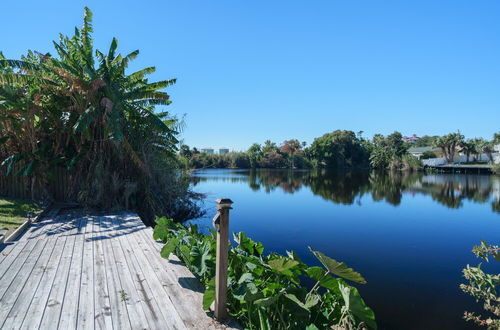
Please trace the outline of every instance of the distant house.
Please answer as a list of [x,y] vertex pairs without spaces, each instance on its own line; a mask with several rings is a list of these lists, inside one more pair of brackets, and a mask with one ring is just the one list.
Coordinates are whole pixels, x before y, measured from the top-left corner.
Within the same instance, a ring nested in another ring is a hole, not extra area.
[[416,134],[411,135],[413,136],[404,136],[402,137],[403,141],[411,143],[413,143],[417,142],[420,138],[421,137],[416,136]]
[[409,148],[408,152],[412,155],[419,159],[425,152],[434,152],[436,149],[432,147],[428,146],[429,147],[415,147]]
[[203,148],[205,149],[201,149],[201,152],[209,154],[214,154],[214,149],[210,148]]
[[229,149],[225,148],[220,148],[219,150],[219,154],[225,154],[229,153]]

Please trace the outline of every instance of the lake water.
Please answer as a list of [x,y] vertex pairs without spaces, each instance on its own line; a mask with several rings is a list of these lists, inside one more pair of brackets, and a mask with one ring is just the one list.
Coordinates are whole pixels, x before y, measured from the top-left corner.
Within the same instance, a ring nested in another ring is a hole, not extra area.
[[[462,320],[463,310],[478,311],[480,307],[473,298],[461,292],[458,285],[463,282],[461,271],[467,263],[475,265],[479,262],[470,251],[481,239],[496,244],[500,243],[500,177],[484,175],[444,174],[413,174],[407,175],[386,173],[266,170],[204,170],[193,173],[192,182],[195,191],[207,193],[205,206],[208,210],[207,218],[194,221],[208,227],[215,212],[214,198],[228,197],[235,201],[230,216],[230,232],[242,231],[255,240],[263,242],[267,252],[276,251],[295,250],[306,263],[313,265],[319,264],[308,250],[310,246],[339,261],[344,261],[364,276],[369,284],[357,286],[366,302],[374,310],[380,329],[463,329],[472,328],[470,324]],[[492,272],[500,272],[498,265],[492,264],[485,268]]]

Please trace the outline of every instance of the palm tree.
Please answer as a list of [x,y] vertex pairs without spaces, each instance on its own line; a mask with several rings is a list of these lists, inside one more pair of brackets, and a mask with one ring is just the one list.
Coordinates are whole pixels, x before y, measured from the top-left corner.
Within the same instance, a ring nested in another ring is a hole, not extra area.
[[451,133],[447,135],[437,138],[434,142],[434,146],[441,149],[447,162],[451,164],[454,160],[454,157],[458,147],[463,143],[464,137],[460,132],[455,133]]
[[470,140],[464,141],[462,142],[460,146],[461,146],[461,149],[466,155],[467,160],[466,161],[468,164],[470,156],[477,153],[475,144],[472,140],[468,139]]

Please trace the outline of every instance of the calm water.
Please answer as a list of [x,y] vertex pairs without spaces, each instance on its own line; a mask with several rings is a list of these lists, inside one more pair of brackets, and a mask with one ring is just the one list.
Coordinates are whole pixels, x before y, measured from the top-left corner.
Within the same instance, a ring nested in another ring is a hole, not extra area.
[[[195,190],[209,194],[205,205],[208,209],[207,219],[195,220],[208,226],[215,211],[213,200],[218,197],[230,197],[234,202],[231,218],[231,231],[243,231],[256,240],[263,242],[267,252],[274,251],[284,253],[287,249],[296,251],[308,265],[318,264],[306,248],[310,246],[358,270],[368,281],[368,285],[358,286],[367,304],[374,309],[380,329],[454,329],[471,328],[461,317],[464,310],[474,311],[478,308],[473,299],[461,292],[458,286],[462,281],[461,270],[468,263],[476,265],[479,261],[470,253],[471,247],[482,239],[492,243],[500,244],[500,177],[477,175],[429,174],[395,175],[361,172],[335,173],[315,171],[245,170],[204,170],[193,173],[192,182]],[[499,267],[490,266],[487,270],[500,272]]]

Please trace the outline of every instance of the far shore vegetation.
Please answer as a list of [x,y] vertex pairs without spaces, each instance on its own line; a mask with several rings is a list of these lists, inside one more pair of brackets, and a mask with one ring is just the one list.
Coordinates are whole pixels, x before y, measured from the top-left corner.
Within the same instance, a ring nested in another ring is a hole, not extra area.
[[[494,162],[495,146],[500,146],[500,132],[495,134],[492,140],[480,138],[466,139],[460,132],[452,133],[442,136],[425,136],[414,142],[406,142],[401,133],[395,132],[386,136],[377,133],[372,139],[363,138],[361,131],[357,133],[347,130],[337,130],[317,138],[309,145],[296,139],[286,140],[280,145],[267,139],[263,144],[254,143],[244,152],[230,152],[223,154],[208,153],[182,144],[179,153],[181,161],[185,167],[194,169],[213,168],[295,168],[299,169],[318,168],[347,169],[358,168],[384,170],[406,170],[413,171],[422,168],[421,159],[444,157],[448,163],[453,163],[455,156],[462,154],[467,156],[467,163],[478,163],[481,154],[487,154],[489,164]],[[431,147],[418,157],[412,155],[411,149],[421,147]],[[493,169],[498,171],[498,164]]]

